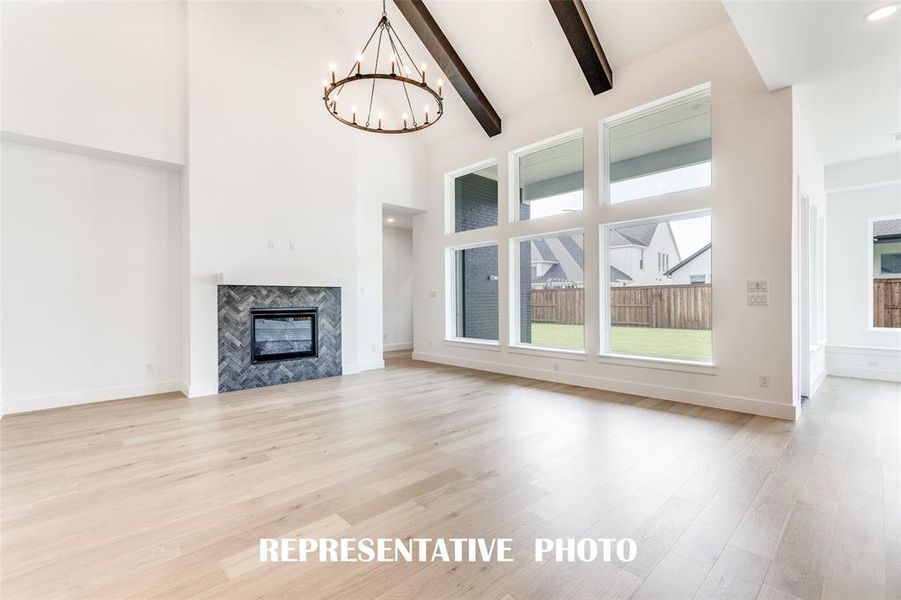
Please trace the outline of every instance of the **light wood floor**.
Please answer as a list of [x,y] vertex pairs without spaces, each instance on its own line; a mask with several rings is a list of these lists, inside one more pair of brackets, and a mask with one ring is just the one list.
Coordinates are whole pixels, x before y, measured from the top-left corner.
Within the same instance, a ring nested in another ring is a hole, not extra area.
[[[901,385],[831,378],[796,423],[427,364],[395,356],[384,371],[192,400],[170,397],[136,399],[9,417],[2,419],[2,598],[17,598],[443,598],[528,599],[660,598],[863,599],[901,596]],[[257,559],[259,537],[513,537],[517,562],[477,564],[260,564]],[[534,563],[530,555],[534,537],[634,537],[639,545],[638,559],[628,564]]]

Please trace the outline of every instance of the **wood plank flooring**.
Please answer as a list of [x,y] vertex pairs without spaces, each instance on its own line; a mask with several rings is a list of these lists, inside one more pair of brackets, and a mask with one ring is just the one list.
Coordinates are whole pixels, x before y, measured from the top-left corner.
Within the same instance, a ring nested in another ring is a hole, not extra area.
[[[650,399],[415,362],[402,353],[389,359],[387,370],[192,400],[165,395],[6,417],[2,421],[2,562],[0,594],[3,598],[341,598],[345,599],[474,598],[495,600],[633,598],[864,599],[901,597],[901,385],[831,378],[794,423]],[[512,537],[515,563],[436,564],[263,564],[258,561],[259,537]],[[534,537],[634,537],[639,557],[632,563],[535,563],[530,556]]]

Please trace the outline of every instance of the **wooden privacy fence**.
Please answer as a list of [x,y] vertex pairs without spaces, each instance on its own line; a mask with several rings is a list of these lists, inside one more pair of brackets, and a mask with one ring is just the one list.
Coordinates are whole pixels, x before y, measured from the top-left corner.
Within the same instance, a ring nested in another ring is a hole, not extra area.
[[901,278],[873,279],[873,311],[875,327],[892,327],[897,328],[901,327]]
[[[609,288],[612,325],[623,326],[686,329],[711,329],[711,284],[689,285],[626,286]],[[584,290],[580,288],[567,289],[533,289],[531,293],[533,322],[542,322],[562,324],[583,324],[584,314]]]
[[532,321],[549,323],[582,325],[584,318],[584,288],[562,288],[560,289],[531,289]]
[[611,321],[613,325],[681,329],[711,329],[711,284],[695,284],[690,285],[628,286],[610,288]]

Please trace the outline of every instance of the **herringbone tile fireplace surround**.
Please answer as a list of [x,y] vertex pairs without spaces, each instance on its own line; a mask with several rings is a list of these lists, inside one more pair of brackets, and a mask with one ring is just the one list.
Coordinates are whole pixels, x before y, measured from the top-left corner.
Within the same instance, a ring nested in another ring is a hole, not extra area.
[[[340,375],[342,374],[341,341],[341,289],[337,287],[315,287],[220,285],[218,289],[218,357],[219,391],[224,392]],[[251,348],[251,310],[258,308],[318,308],[318,356],[266,363],[253,363]]]

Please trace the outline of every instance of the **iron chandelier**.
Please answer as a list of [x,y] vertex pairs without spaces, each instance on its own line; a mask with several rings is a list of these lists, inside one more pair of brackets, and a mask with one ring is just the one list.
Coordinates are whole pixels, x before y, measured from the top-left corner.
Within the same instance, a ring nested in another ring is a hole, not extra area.
[[[443,114],[442,80],[438,79],[434,89],[426,82],[426,63],[418,67],[388,20],[384,0],[381,17],[347,75],[337,80],[335,64],[330,65],[330,80],[323,81],[323,101],[328,112],[337,120],[356,129],[377,133],[392,134],[409,133],[425,129],[439,120]],[[384,111],[377,105],[390,104],[392,100],[403,107],[399,110]],[[356,104],[346,98],[355,94],[365,110],[358,113]],[[362,69],[367,60],[367,49],[370,53],[372,70],[368,73]],[[414,106],[424,106],[418,117]],[[430,109],[434,105],[434,118],[430,118]],[[380,94],[376,94],[377,83],[383,84],[379,89]],[[343,91],[346,99],[338,104]],[[383,71],[379,71],[380,61],[384,62]],[[376,44],[370,48],[374,39]]]

